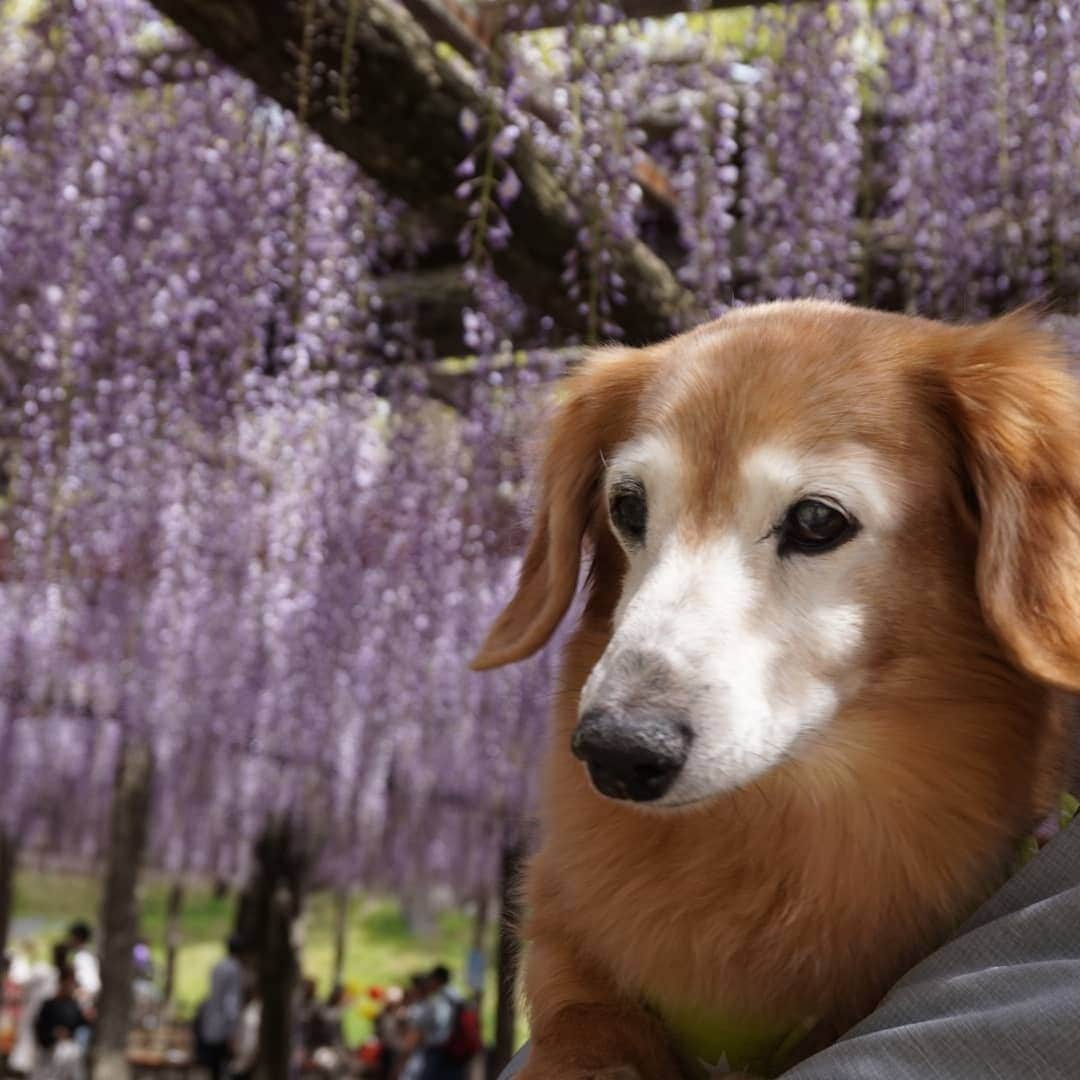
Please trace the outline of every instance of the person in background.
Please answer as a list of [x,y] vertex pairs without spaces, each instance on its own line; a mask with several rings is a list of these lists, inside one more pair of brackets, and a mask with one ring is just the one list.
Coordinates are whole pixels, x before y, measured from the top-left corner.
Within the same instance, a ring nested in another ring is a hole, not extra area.
[[322,1048],[342,1049],[344,1042],[342,1028],[343,1007],[345,999],[345,988],[338,983],[332,990],[325,1003],[316,1002],[309,1008],[305,1020],[305,1043],[310,1054]]
[[332,990],[325,1002],[317,1004],[309,1016],[306,1033],[309,1062],[321,1075],[338,1076],[344,1072],[347,1058],[343,1028],[343,1013],[347,995],[344,987],[338,984]]
[[395,1080],[400,1074],[408,1055],[410,1027],[408,1019],[408,1010],[415,1001],[414,993],[411,987],[404,990],[393,985],[387,989],[382,1010],[375,1021],[374,1030],[381,1048],[378,1076],[380,1080]]
[[67,966],[59,971],[57,993],[44,1002],[38,1012],[34,1025],[36,1041],[40,1052],[37,1058],[32,1076],[44,1080],[82,1080],[85,1074],[85,1046],[88,1040],[81,1035],[89,1031],[90,1021],[76,997],[77,983],[74,967]]
[[133,1008],[132,1021],[135,1026],[149,1028],[155,1026],[162,999],[162,995],[154,980],[154,971],[151,950],[145,939],[139,938],[133,948]]
[[318,1014],[319,1010],[316,980],[310,977],[304,977],[300,983],[296,1004],[296,1021],[299,1028],[300,1045],[309,1053],[317,1044],[319,1020]]
[[227,954],[212,969],[209,995],[199,1008],[196,1018],[196,1054],[198,1062],[209,1069],[212,1080],[223,1080],[240,1021],[244,1000],[245,974],[242,959],[244,952],[243,943],[237,935],[232,935],[227,942]]
[[44,1002],[56,994],[58,985],[58,971],[67,965],[67,945],[62,943],[54,947],[52,965],[40,957],[37,945],[30,940],[22,945],[25,970],[22,985],[22,1004],[15,1044],[8,1061],[8,1069],[19,1074],[28,1075],[33,1072],[38,1055],[38,1050],[34,1027],[37,1016]]
[[450,1058],[444,1050],[454,1034],[458,1013],[463,1003],[461,997],[450,984],[450,973],[447,967],[439,964],[425,978],[426,996],[413,1015],[422,1051],[423,1064],[419,1080],[465,1080],[465,1065]]
[[153,982],[155,974],[151,949],[145,938],[140,937],[136,941],[133,950],[133,959],[134,977],[144,981]]
[[0,1062],[6,1061],[14,1047],[18,1014],[20,1006],[22,985],[25,980],[13,953],[0,954]]
[[316,1020],[318,1005],[316,980],[309,977],[303,977],[294,993],[294,1008],[292,1014],[293,1029],[292,1050],[293,1059],[290,1075],[298,1076],[310,1067],[313,1048],[311,1044],[312,1028]]
[[79,999],[85,1007],[92,1006],[101,990],[100,968],[97,957],[90,947],[93,935],[90,925],[84,921],[76,921],[69,929],[67,939],[71,965],[74,971]]
[[430,986],[427,972],[411,975],[397,1020],[398,1046],[397,1060],[392,1074],[393,1080],[421,1080],[425,1067],[425,1049],[421,1029],[427,1010],[426,1004]]
[[254,1073],[258,1059],[259,1037],[261,1018],[261,1001],[257,987],[252,986],[246,992],[244,1005],[234,1040],[234,1052],[229,1064],[228,1075],[236,1080],[250,1080]]
[[325,1030],[327,1034],[329,1045],[344,1047],[345,1043],[344,1026],[344,1015],[352,997],[341,983],[334,985],[321,1011]]

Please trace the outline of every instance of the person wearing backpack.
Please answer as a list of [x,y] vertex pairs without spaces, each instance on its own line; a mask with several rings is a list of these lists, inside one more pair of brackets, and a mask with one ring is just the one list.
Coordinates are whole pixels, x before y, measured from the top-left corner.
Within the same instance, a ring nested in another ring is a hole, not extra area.
[[478,1004],[475,999],[465,999],[455,994],[455,1010],[451,1035],[443,1045],[442,1052],[444,1059],[452,1065],[461,1066],[463,1076],[472,1060],[483,1051]]
[[425,980],[427,995],[417,1014],[417,1024],[423,1047],[423,1067],[419,1080],[465,1080],[468,1065],[480,1048],[479,1019],[474,1006],[464,1000],[450,984],[450,972],[445,966],[439,965],[431,971]]

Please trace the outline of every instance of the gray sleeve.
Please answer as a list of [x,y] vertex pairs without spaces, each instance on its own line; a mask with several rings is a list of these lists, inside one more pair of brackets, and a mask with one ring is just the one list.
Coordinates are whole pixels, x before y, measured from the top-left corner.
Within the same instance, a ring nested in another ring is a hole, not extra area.
[[[1080,826],[1070,826],[976,912],[947,944],[910,971],[889,993],[876,1010],[832,1046],[785,1073],[784,1080],[1075,1080],[1080,1076]],[[524,1063],[526,1050],[521,1051],[502,1076],[509,1080]]]
[[876,1010],[831,1047],[784,1074],[784,1080],[917,1080],[938,1077],[957,1080],[1075,1080],[1080,1076],[1080,826],[1070,826],[991,898],[946,945],[911,970],[890,992]]

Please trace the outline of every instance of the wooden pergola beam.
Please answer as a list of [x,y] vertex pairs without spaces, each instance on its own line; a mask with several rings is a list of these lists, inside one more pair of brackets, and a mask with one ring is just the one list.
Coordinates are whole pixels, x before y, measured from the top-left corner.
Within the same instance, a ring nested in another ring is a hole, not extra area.
[[[475,147],[462,132],[459,118],[466,107],[481,118],[499,114],[486,93],[455,59],[442,55],[432,34],[441,18],[436,0],[407,0],[411,9],[421,13],[425,25],[395,0],[229,0],[154,0],[155,6],[269,95],[290,109],[297,109],[297,70],[301,66],[310,71],[341,71],[343,33],[321,33],[326,27],[350,25],[354,50],[349,60],[347,96],[353,104],[344,115],[331,92],[311,93],[300,111],[306,123],[330,144],[357,162],[365,173],[421,212],[446,235],[454,235],[467,221],[465,204],[455,196],[455,168]],[[576,214],[562,183],[542,159],[528,133],[522,133],[508,161],[522,182],[522,191],[506,212],[514,241],[493,255],[496,272],[536,310],[548,313],[569,328],[581,328],[581,320],[560,279],[566,254],[575,246]],[[630,342],[643,342],[667,335],[690,300],[666,263],[640,241],[610,242],[614,267],[625,283],[626,301],[616,314]],[[594,204],[587,212],[603,216],[605,208]],[[304,25],[305,12],[317,25]],[[458,42],[465,51],[470,38]]]
[[[762,7],[779,0],[700,0],[696,3],[692,0],[622,0],[621,13],[626,20],[666,17],[682,13]],[[446,7],[461,25],[466,26],[473,37],[490,44],[506,23],[510,7],[532,7],[518,0],[480,0],[471,8],[466,8],[456,0],[446,0]],[[539,14],[530,19],[528,29],[547,29],[565,26],[577,17],[547,0],[543,0],[538,6]],[[591,18],[592,11],[585,11],[581,16],[587,21]]]

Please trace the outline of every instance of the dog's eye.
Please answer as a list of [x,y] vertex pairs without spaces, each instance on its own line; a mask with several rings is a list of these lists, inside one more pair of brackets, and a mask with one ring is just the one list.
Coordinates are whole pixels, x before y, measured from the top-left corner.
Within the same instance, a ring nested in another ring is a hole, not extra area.
[[779,553],[783,555],[792,553],[817,554],[833,549],[852,537],[858,529],[857,523],[837,507],[821,500],[808,498],[793,504],[789,509],[779,529],[780,538]]
[[618,486],[612,491],[609,508],[611,519],[615,529],[628,541],[640,544],[644,539],[647,523],[647,503],[643,486],[636,482],[627,482]]

